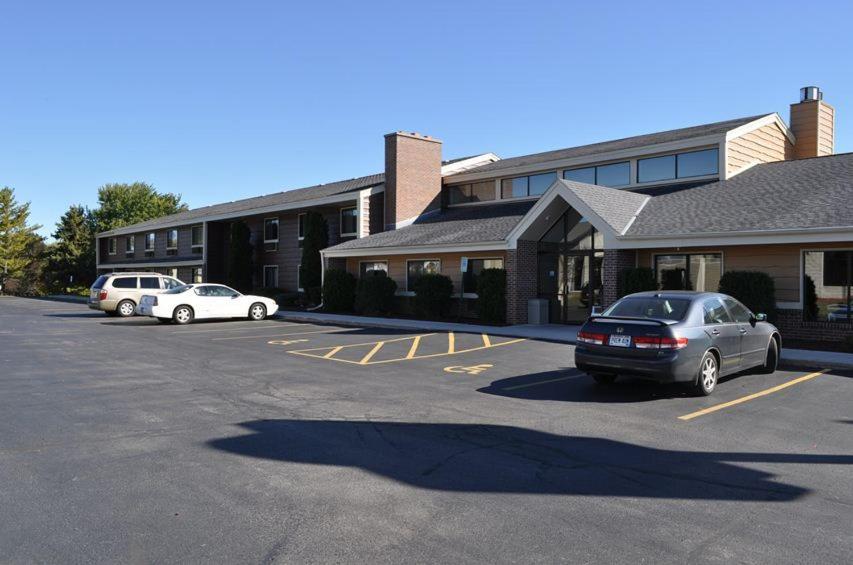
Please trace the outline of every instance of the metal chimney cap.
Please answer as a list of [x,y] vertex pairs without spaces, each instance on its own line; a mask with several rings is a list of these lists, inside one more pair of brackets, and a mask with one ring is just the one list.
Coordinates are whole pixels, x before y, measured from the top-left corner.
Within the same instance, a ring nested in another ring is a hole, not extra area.
[[805,86],[800,89],[800,102],[823,100],[823,93],[818,86]]

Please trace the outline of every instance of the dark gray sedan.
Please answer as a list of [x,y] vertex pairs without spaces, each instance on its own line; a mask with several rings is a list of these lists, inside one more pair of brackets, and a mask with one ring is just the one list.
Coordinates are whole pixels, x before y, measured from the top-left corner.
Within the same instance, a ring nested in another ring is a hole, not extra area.
[[699,395],[709,395],[714,389],[719,377],[754,368],[767,373],[775,372],[781,350],[781,337],[777,328],[766,321],[766,314],[754,314],[732,297],[717,293],[681,291],[658,291],[632,294],[619,300],[599,315],[590,317],[579,330],[575,352],[575,366],[589,374],[599,383],[610,384],[619,375],[629,375],[664,382],[689,382]]

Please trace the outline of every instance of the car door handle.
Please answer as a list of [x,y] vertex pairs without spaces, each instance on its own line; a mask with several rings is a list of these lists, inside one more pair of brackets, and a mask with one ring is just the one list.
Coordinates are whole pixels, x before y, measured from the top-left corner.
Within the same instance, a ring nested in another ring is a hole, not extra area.
[[721,332],[717,329],[712,329],[711,332],[714,336],[718,336],[720,333]]
[[746,334],[748,330],[744,328],[740,328],[740,330],[739,330],[741,334]]

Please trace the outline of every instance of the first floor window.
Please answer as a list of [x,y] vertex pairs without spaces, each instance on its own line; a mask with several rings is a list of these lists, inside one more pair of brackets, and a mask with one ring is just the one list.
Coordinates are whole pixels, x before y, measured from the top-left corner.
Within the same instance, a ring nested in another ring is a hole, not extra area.
[[412,292],[418,279],[425,274],[440,274],[440,260],[412,260],[407,262],[407,290]]
[[341,236],[355,236],[358,232],[357,226],[358,218],[357,207],[342,208],[340,212],[341,218]]
[[663,290],[690,290],[712,292],[717,292],[722,272],[722,254],[672,254],[655,256],[655,270],[659,288]]
[[375,273],[380,271],[386,274],[388,273],[388,265],[387,261],[364,261],[360,263],[360,268],[359,273],[361,278],[365,277],[366,275]]
[[178,269],[176,268],[168,268],[166,274],[171,277],[177,279],[178,277]]
[[192,252],[200,252],[203,250],[204,240],[204,230],[202,225],[197,226],[193,226],[191,229],[191,242]]
[[116,238],[109,238],[108,243],[108,252],[111,256],[112,255],[116,254]]
[[201,267],[196,267],[192,269],[192,283],[198,284],[203,282],[203,276]]
[[278,288],[279,282],[279,269],[277,265],[265,265],[263,268],[263,283],[265,288]]
[[152,232],[145,235],[145,252],[153,252],[155,247],[155,240],[156,236],[154,232]]
[[467,270],[463,274],[463,293],[477,293],[477,282],[479,274],[485,269],[504,269],[503,258],[468,258]]
[[851,299],[851,287],[853,283],[853,250],[825,250],[823,251],[808,251],[804,252],[803,311],[805,320],[816,320],[846,323],[853,323],[853,299]]
[[133,254],[135,250],[135,237],[133,236],[130,236],[126,237],[126,253],[129,254]]

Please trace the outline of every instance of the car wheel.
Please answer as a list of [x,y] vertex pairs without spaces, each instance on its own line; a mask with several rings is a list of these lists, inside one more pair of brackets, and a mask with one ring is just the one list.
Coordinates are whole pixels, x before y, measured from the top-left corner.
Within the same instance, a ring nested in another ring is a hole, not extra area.
[[610,385],[614,383],[617,375],[607,374],[603,374],[597,373],[595,374],[591,374],[591,376],[595,382],[600,385]]
[[779,357],[778,346],[776,340],[771,338],[767,351],[764,365],[760,366],[759,372],[763,374],[770,374],[776,371]]
[[716,358],[709,350],[703,357],[700,366],[695,385],[694,385],[696,393],[702,396],[707,396],[711,394],[715,388],[719,377],[719,366]]
[[194,313],[191,307],[184,305],[175,308],[173,315],[173,319],[176,324],[183,325],[190,323],[194,317]]
[[130,300],[123,300],[117,305],[116,310],[117,315],[121,317],[129,317],[133,316],[135,311],[136,305]]
[[249,319],[254,321],[258,321],[262,320],[266,318],[266,308],[263,304],[259,303],[255,303],[250,307],[249,314]]

